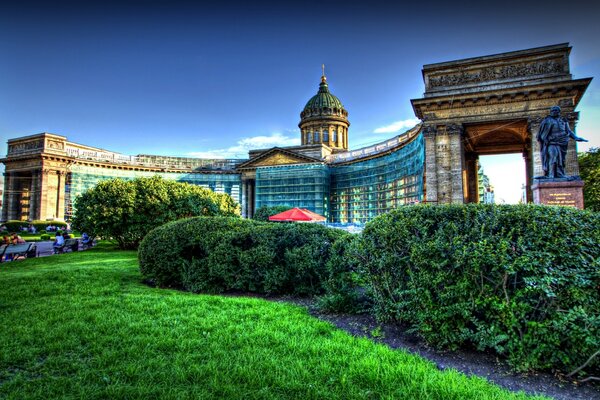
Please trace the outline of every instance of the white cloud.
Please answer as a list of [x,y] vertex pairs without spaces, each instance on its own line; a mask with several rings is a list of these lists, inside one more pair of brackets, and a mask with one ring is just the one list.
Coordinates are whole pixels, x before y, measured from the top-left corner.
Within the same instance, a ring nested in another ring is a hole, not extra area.
[[220,159],[227,158],[248,158],[248,151],[252,149],[258,149],[274,147],[280,147],[300,145],[300,138],[298,137],[293,138],[279,133],[274,133],[269,136],[263,135],[245,138],[238,141],[237,145],[224,149],[219,149],[197,152],[193,152],[187,153],[187,156],[202,158],[216,158]]
[[392,133],[401,131],[403,129],[407,129],[411,128],[420,123],[419,119],[414,118],[410,119],[393,122],[392,124],[374,129],[374,133]]

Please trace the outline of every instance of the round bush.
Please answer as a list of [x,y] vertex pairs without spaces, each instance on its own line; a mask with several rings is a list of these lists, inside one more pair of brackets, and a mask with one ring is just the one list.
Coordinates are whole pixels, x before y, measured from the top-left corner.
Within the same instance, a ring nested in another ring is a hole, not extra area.
[[138,255],[142,274],[147,278],[162,286],[182,287],[189,291],[216,293],[233,290],[272,294],[314,294],[323,292],[323,283],[328,274],[326,265],[329,259],[332,245],[348,233],[314,224],[274,224],[234,218],[208,217],[196,217],[172,222],[152,230],[140,244]]
[[[375,311],[380,319],[400,321],[409,325],[430,343],[442,347],[473,345],[480,349],[492,349],[506,357],[516,370],[555,369],[568,371],[582,364],[600,348],[600,214],[568,208],[527,205],[511,206],[479,205],[450,205],[406,207],[378,217],[366,226],[361,241],[361,270],[373,296]],[[596,359],[587,369],[599,371],[600,360]]]

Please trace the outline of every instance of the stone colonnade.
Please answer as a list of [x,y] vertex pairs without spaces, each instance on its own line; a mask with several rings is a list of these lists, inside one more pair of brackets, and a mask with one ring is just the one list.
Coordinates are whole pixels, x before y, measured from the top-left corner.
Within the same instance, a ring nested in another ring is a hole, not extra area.
[[319,144],[324,144],[330,147],[348,149],[348,127],[341,125],[332,125],[311,125],[303,126],[301,132],[301,139],[302,145]]

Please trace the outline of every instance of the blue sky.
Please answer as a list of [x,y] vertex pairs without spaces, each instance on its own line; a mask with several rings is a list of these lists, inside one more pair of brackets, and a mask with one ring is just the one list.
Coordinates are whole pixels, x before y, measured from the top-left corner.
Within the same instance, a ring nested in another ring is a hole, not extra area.
[[392,137],[415,119],[409,99],[421,97],[424,90],[421,68],[425,64],[567,42],[572,45],[571,68],[574,78],[595,77],[579,106],[580,118],[578,133],[591,141],[578,148],[600,147],[600,47],[596,42],[600,35],[600,6],[575,1],[553,5],[548,2],[505,2],[490,4],[479,2],[434,2],[390,5],[376,0],[368,2],[349,1],[293,2],[216,2],[209,6],[194,2],[160,2],[134,1],[91,3],[26,3],[4,7],[0,15],[0,130],[1,154],[6,154],[6,139],[46,131],[66,136],[71,141],[129,154],[146,154],[245,157],[249,148],[299,144],[298,115],[310,97],[316,93],[324,62],[331,92],[340,98],[350,115],[350,148],[357,148]]

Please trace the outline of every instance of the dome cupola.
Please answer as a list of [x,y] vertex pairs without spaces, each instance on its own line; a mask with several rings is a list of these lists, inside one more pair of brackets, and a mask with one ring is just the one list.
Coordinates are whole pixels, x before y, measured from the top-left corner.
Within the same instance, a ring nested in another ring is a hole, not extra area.
[[323,73],[319,87],[318,93],[309,100],[300,115],[301,119],[299,125],[301,132],[301,141],[302,145],[308,145],[323,144],[328,146],[335,150],[348,150],[348,128],[350,124],[348,120],[348,113],[344,108],[340,100],[329,91],[329,89],[323,66]]

